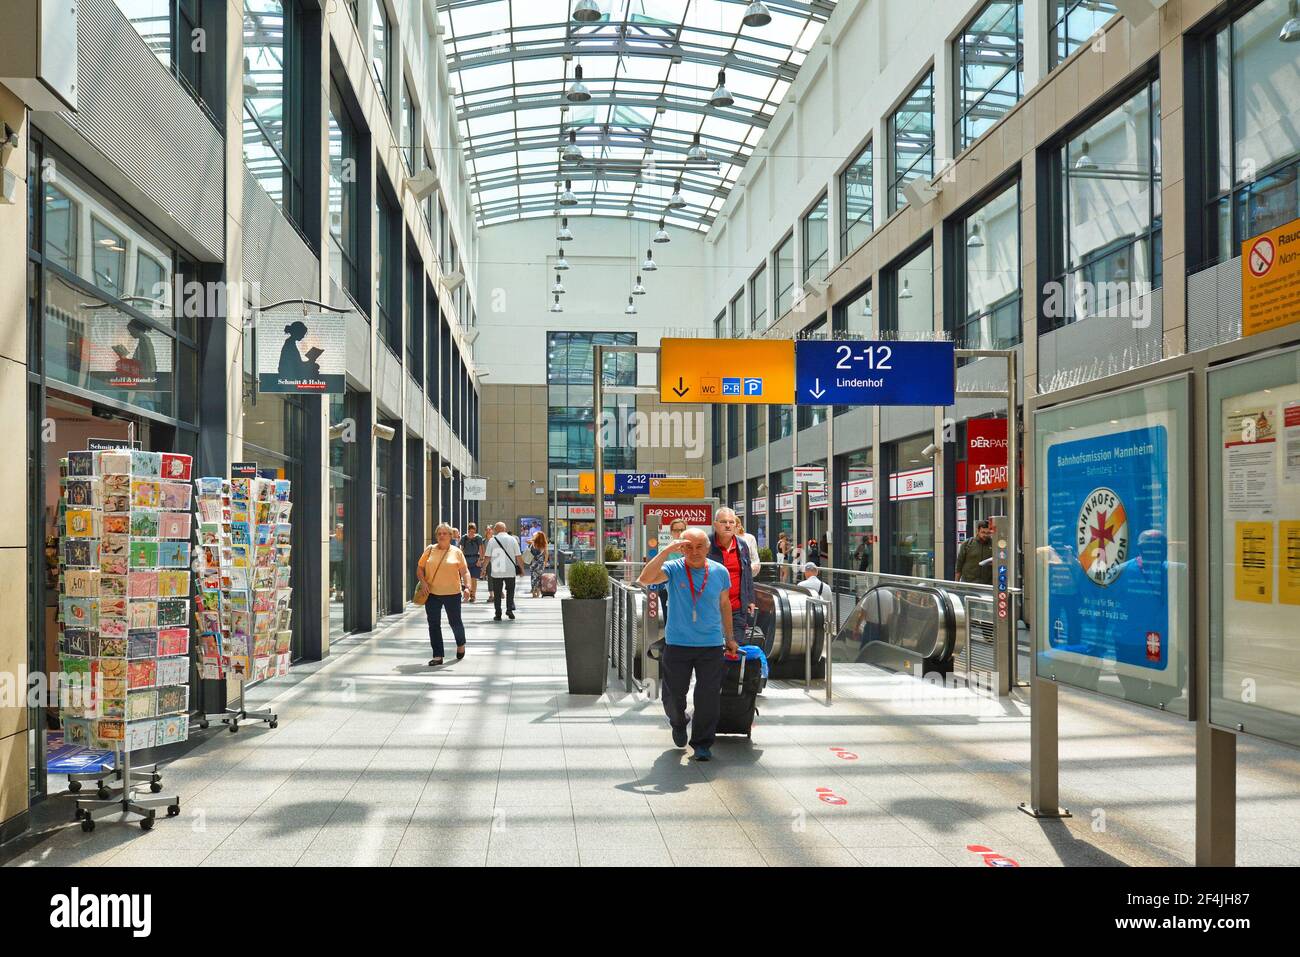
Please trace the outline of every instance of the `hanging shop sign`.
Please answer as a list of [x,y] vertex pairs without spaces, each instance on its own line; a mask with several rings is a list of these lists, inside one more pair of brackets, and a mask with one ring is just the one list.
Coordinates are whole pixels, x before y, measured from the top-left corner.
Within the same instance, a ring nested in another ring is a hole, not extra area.
[[829,503],[829,496],[827,486],[824,485],[820,486],[813,486],[808,489],[808,505],[809,509],[814,509],[827,508]]
[[854,479],[841,483],[842,497],[843,503],[847,505],[870,503],[874,502],[874,478]]
[[890,477],[890,500],[895,501],[916,499],[930,497],[934,495],[934,487],[933,468],[925,468],[894,473]]
[[[594,520],[595,516],[595,507],[592,505],[571,505],[567,507],[569,518],[579,520]],[[612,503],[606,503],[604,509],[604,515],[605,519],[612,519],[616,518],[616,505]]]
[[813,466],[800,466],[793,469],[793,478],[795,485],[823,485],[825,481],[825,468]]
[[797,405],[868,405],[949,406],[955,402],[955,348],[953,342],[910,341],[809,340],[798,340],[795,348]]
[[641,523],[642,527],[656,520],[660,526],[669,526],[676,519],[683,519],[690,526],[708,527],[713,523],[714,508],[711,503],[653,502],[642,502],[641,507]]
[[85,344],[87,368],[92,379],[101,388],[146,393],[171,391],[173,386],[173,343],[170,337],[138,318],[97,308],[86,319],[87,332]]
[[344,392],[344,373],[346,354],[346,314],[320,313],[258,313],[256,323],[258,387],[260,392],[281,393],[340,394]]
[[752,500],[752,511],[755,516],[767,514],[767,501],[765,497]]
[[1252,335],[1300,321],[1300,218],[1243,242],[1241,248],[1242,276],[1242,335]]
[[667,403],[792,404],[794,395],[795,347],[793,340],[676,339],[666,338],[660,341],[659,370],[660,401]]
[[483,477],[465,477],[463,480],[463,493],[465,501],[484,501],[487,497],[487,479]]
[[133,441],[126,439],[90,438],[87,441],[87,449],[91,451],[105,451],[119,449],[140,449],[140,441]]

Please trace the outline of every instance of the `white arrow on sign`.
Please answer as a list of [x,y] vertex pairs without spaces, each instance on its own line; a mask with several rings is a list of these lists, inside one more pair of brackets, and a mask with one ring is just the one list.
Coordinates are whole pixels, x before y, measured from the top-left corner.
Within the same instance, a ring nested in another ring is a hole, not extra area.
[[826,393],[820,386],[820,380],[818,376],[815,380],[814,388],[809,390],[810,394],[813,398],[820,398]]

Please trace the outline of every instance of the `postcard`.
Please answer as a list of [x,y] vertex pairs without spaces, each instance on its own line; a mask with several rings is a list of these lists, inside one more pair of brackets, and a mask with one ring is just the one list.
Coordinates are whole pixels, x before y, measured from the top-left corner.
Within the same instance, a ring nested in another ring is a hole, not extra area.
[[174,453],[162,453],[160,473],[160,477],[168,480],[189,482],[191,478],[192,457],[186,454]]
[[184,715],[174,715],[161,718],[157,721],[156,746],[162,746],[182,742],[188,739],[188,718]]
[[190,590],[189,571],[185,570],[164,569],[157,572],[157,596],[162,597],[188,597]]
[[131,629],[128,634],[128,648],[127,657],[131,659],[152,658],[156,657],[158,653],[158,632],[152,629],[144,628],[142,629]]
[[115,638],[125,640],[129,629],[128,621],[123,618],[106,619],[101,615],[98,628],[101,638]]
[[189,630],[186,626],[160,629],[158,636],[157,652],[159,656],[188,655],[189,649]]
[[127,675],[128,687],[132,689],[156,685],[156,676],[157,664],[156,659],[147,658],[127,662]]
[[[139,721],[131,721],[127,724],[124,745],[125,749],[129,751],[143,750],[157,746],[157,722],[153,720],[143,720]],[[135,717],[133,714],[127,717]]]
[[133,690],[128,692],[127,705],[127,719],[137,719],[157,716],[158,710],[158,694],[153,688]]
[[188,542],[191,537],[191,513],[187,512],[161,512],[159,519],[159,537],[165,539],[182,540]]
[[63,590],[65,595],[70,597],[99,598],[99,581],[100,573],[94,569],[68,567],[63,574]]
[[61,601],[61,619],[65,624],[75,627],[92,628],[96,627],[98,620],[98,598],[75,598],[63,597]]
[[137,477],[158,478],[161,471],[162,453],[131,450],[131,474]]
[[[128,603],[126,596],[110,596],[99,599],[101,628],[105,619],[119,619],[125,621],[128,617]],[[105,576],[101,576],[102,582]]]
[[68,476],[94,476],[94,452],[88,451],[69,451],[68,456]]
[[64,745],[73,745],[81,747],[88,747],[91,741],[90,724],[89,719],[75,718],[64,718],[61,723],[64,734]]
[[129,493],[117,494],[113,494],[105,493],[103,502],[103,506],[105,513],[128,513],[131,509],[131,501]]
[[69,508],[88,508],[98,506],[100,496],[98,480],[92,479],[69,479],[66,484],[65,491],[65,499]]
[[159,518],[160,514],[157,510],[149,508],[135,508],[131,514],[131,536],[135,538],[157,538],[159,533]]
[[188,711],[188,699],[189,689],[187,685],[171,685],[158,688],[156,705],[158,714],[166,714]]
[[159,685],[177,685],[186,683],[189,679],[190,662],[188,657],[166,657],[158,659],[158,665],[157,678]]
[[156,480],[133,478],[131,485],[131,504],[133,509],[156,509],[160,503],[160,483]]
[[163,568],[188,568],[190,561],[190,546],[188,542],[176,541],[161,541],[158,547],[158,565]]
[[102,476],[112,473],[120,473],[129,474],[131,467],[131,456],[129,450],[105,450],[99,454],[99,471]]
[[147,571],[141,570],[131,570],[128,577],[128,596],[132,597],[147,598],[157,597],[159,593],[159,572],[151,570]]
[[128,639],[121,637],[110,637],[102,635],[93,642],[93,650],[96,657],[113,658],[126,658],[128,649]]
[[160,628],[176,626],[184,626],[188,624],[189,616],[189,600],[184,598],[161,599],[158,603],[157,621]]
[[191,507],[192,486],[187,482],[160,482],[160,488],[159,499],[161,508],[165,509],[189,511]]
[[102,518],[102,531],[105,536],[116,535],[130,535],[130,513],[115,513],[113,514],[104,514]]
[[104,474],[101,479],[102,492],[107,495],[130,495],[131,478],[129,474],[118,474]]
[[130,568],[155,568],[158,564],[158,542],[138,539],[132,539],[130,547]]
[[63,634],[64,642],[63,649],[68,655],[83,656],[89,656],[91,652],[91,644],[94,637],[90,628],[65,627]]
[[96,534],[96,510],[91,508],[77,509],[69,508],[65,515],[65,525],[67,537],[86,538],[93,538]]

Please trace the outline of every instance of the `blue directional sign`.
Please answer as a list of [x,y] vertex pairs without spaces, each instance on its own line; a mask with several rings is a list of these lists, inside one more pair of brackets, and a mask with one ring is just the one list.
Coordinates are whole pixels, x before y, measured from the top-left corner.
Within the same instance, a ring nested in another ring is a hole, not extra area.
[[649,479],[666,477],[664,473],[615,473],[615,493],[623,495],[649,495]]
[[947,406],[955,403],[954,343],[926,341],[854,341],[800,340],[796,342],[796,402],[800,405],[880,405]]

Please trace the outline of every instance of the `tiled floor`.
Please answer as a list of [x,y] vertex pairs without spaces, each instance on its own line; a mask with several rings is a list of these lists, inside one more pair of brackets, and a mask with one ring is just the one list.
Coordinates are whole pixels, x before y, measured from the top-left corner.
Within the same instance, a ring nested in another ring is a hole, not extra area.
[[[567,696],[558,600],[521,598],[518,621],[493,624],[486,604],[468,608],[469,654],[464,661],[430,670],[423,610],[415,610],[346,648],[304,678],[263,685],[280,715],[280,727],[208,732],[206,742],[164,768],[165,788],[182,794],[183,814],[148,831],[107,820],[89,835],[70,823],[24,843],[8,866],[97,864],[140,865],[841,865],[984,866],[976,844],[1027,865],[1181,864],[1193,859],[1193,738],[1191,726],[1176,719],[1063,692],[1061,707],[1062,802],[1077,815],[1066,822],[1038,823],[1015,809],[1028,791],[1028,714],[1023,702],[983,700],[963,691],[934,690],[859,666],[837,666],[835,704],[778,681],[764,694],[753,740],[720,738],[712,764],[696,764],[672,747],[659,702],[614,691],[600,700]],[[1300,864],[1300,766],[1293,752],[1243,740],[1239,748],[1239,861],[1244,864]]]

